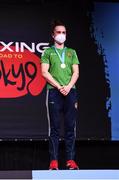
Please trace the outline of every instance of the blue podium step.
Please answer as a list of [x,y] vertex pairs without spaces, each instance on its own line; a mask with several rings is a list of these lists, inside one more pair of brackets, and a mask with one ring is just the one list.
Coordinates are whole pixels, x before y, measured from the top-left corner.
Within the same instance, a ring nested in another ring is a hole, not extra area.
[[34,170],[36,171],[32,171],[32,179],[35,180],[37,179],[42,180],[82,180],[80,179],[85,180],[89,180],[87,179],[91,180],[96,179],[94,180],[99,179],[97,180],[102,179],[100,180],[104,179],[108,179],[110,180],[115,179],[119,179],[119,170],[59,170],[55,171],[57,170],[50,171],[52,170],[47,171],[46,169],[46,171]]

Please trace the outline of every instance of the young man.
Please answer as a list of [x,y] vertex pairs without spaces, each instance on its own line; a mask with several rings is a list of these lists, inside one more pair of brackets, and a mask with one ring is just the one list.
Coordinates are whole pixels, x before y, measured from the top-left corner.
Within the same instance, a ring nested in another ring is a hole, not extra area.
[[79,169],[78,166],[74,160],[75,148],[75,131],[77,108],[77,100],[76,89],[75,84],[79,76],[79,68],[78,66],[79,62],[75,50],[67,47],[64,45],[66,38],[66,28],[64,24],[60,22],[57,21],[56,20],[52,26],[52,32],[53,44],[50,48],[46,49],[41,58],[42,64],[41,63],[42,74],[47,81],[47,96],[48,102],[47,106],[49,125],[50,125],[49,130],[50,128],[49,137],[49,142],[50,164],[49,169],[53,170],[53,169],[57,170],[59,168],[58,165],[58,156],[59,140],[60,120],[61,120],[60,116],[61,110],[64,114],[65,137],[66,155],[66,167],[69,169]]

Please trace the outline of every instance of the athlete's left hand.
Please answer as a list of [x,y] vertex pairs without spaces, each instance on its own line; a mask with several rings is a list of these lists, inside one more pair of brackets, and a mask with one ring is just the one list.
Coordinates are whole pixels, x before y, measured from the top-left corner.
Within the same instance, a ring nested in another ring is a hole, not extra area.
[[64,86],[63,85],[63,89],[62,87],[64,93],[63,94],[64,96],[68,95],[69,91],[70,93],[71,87],[68,85]]

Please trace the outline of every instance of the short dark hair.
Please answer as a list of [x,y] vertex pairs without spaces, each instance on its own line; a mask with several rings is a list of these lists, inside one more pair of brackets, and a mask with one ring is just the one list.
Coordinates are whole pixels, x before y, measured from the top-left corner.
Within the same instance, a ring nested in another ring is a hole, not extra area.
[[51,24],[51,33],[53,33],[56,26],[64,26],[66,29],[66,24],[65,26],[64,22],[60,21],[62,20],[56,19],[52,21]]

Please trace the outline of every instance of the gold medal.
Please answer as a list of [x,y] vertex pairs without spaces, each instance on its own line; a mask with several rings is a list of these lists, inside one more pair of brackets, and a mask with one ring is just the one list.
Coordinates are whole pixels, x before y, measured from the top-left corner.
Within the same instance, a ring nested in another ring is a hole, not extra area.
[[61,65],[61,69],[62,67],[64,69],[66,66],[63,62]]

